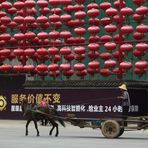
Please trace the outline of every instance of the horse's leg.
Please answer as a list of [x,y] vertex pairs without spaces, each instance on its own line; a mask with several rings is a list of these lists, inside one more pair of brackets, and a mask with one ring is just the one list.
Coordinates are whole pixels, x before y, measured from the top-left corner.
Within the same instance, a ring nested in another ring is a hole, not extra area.
[[28,119],[26,125],[26,131],[25,135],[28,136],[28,128],[29,124],[31,121],[31,119]]
[[37,132],[37,136],[39,136],[39,132],[37,124],[37,122],[34,118],[33,122],[34,120],[34,124]]
[[55,136],[57,137],[59,133],[58,125],[54,120],[50,119],[49,120],[53,127],[52,128],[50,131],[49,135],[52,135],[52,133],[55,127],[56,127],[56,132]]

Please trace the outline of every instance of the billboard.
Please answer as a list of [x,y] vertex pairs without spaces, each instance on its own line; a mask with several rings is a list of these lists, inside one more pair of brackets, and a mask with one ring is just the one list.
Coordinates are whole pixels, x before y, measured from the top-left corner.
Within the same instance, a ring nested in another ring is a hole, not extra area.
[[[46,98],[48,104],[54,106],[61,115],[65,117],[71,114],[79,118],[99,118],[118,117],[122,115],[122,110],[121,101],[116,97],[120,95],[120,91],[118,89],[114,88],[113,89],[107,88],[91,89],[87,88],[79,89],[54,89],[50,88],[52,89],[32,89],[0,90],[0,119],[22,119],[21,101],[24,99],[28,99],[29,104],[40,104],[43,98]],[[134,116],[138,116],[147,115],[148,109],[148,94],[146,90],[137,90],[131,89],[133,90],[129,90],[130,97],[131,99],[131,103],[129,115]]]

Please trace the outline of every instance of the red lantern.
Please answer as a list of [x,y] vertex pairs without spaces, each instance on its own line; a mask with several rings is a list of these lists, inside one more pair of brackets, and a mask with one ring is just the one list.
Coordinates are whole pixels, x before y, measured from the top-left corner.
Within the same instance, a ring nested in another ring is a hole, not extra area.
[[121,27],[121,31],[126,34],[128,34],[132,32],[134,31],[132,30],[134,30],[132,26],[128,25]]
[[105,26],[111,24],[112,21],[111,18],[107,17],[105,17],[100,20],[101,24]]
[[32,16],[26,16],[24,19],[25,23],[34,23],[35,22],[35,18]]
[[71,54],[65,55],[64,54],[64,58],[68,61],[72,61],[74,58],[74,56],[72,52]]
[[20,10],[24,8],[25,4],[26,3],[19,1],[15,1],[17,2],[14,2],[13,6],[18,10]]
[[107,15],[112,17],[118,14],[118,11],[116,9],[112,8],[108,8],[108,10],[107,8],[105,12],[106,14]]
[[97,18],[89,18],[89,20],[88,21],[90,25],[98,26],[100,24],[100,20]]
[[115,67],[116,63],[117,64],[115,60],[113,60],[109,59],[111,60],[106,60],[104,63],[104,67],[107,68],[111,68]]
[[49,54],[51,55],[55,55],[59,53],[59,49],[55,47],[50,47],[48,50]]
[[19,41],[22,40],[24,40],[25,36],[23,33],[16,33],[15,35],[14,33],[14,38]]
[[64,14],[60,16],[61,21],[65,23],[66,22],[70,21],[72,18],[72,16],[68,14]]
[[0,66],[0,71],[4,72],[8,72],[8,71],[12,70],[12,66],[8,64],[4,64]]
[[145,69],[134,68],[134,73],[140,76],[141,76],[148,71]]
[[17,23],[13,21],[12,21],[6,25],[8,26],[6,27],[13,28],[17,27]]
[[88,68],[87,71],[88,74],[93,75],[99,72],[98,69],[94,69]]
[[38,38],[41,39],[47,39],[49,36],[49,34],[45,32],[39,32],[37,35]]
[[136,27],[136,31],[142,33],[147,33],[148,31],[148,25],[140,24],[142,25],[139,25]]
[[100,8],[104,10],[105,10],[111,7],[111,3],[107,2],[104,2],[100,3]]
[[125,57],[125,53],[123,52],[116,51],[113,53],[113,57],[118,59],[123,58]]
[[40,49],[36,49],[38,50],[36,51],[38,55],[44,56],[48,55],[48,50],[45,48],[38,48]]
[[13,51],[16,56],[20,56],[24,55],[24,50],[22,49],[18,49],[20,48],[13,50]]
[[6,57],[8,57],[10,55],[11,51],[12,50],[6,48],[1,50],[0,51],[0,55]]
[[26,49],[24,50],[24,54],[27,56],[33,56],[35,54],[35,50],[31,48]]
[[71,69],[71,65],[67,63],[68,64],[62,64],[60,65],[60,69],[63,71],[67,71]]
[[115,42],[124,41],[125,40],[125,36],[124,35],[120,36],[121,35],[117,34],[113,36],[113,38]]
[[81,63],[78,63],[74,65],[74,69],[78,71],[81,71],[85,69],[86,68],[85,64]]
[[148,44],[144,43],[139,43],[136,45],[136,49],[142,51],[147,51],[148,49]]
[[98,26],[91,26],[88,28],[88,32],[93,35],[99,33],[100,29]]
[[[118,9],[120,8],[121,4],[120,5],[120,0],[116,0],[114,3],[114,7]],[[122,1],[122,7],[125,7],[126,6],[125,1]]]
[[53,6],[62,5],[70,5],[72,2],[72,0],[49,0],[49,4]]
[[134,3],[139,6],[143,4],[144,4],[145,0],[133,0]]
[[75,2],[80,4],[81,3],[85,3],[86,0],[75,0]]
[[1,8],[8,9],[9,9],[13,6],[12,5],[10,2],[6,1],[1,3]]
[[66,75],[64,76],[69,77],[73,75],[74,73],[74,71],[70,69],[71,70],[65,71],[63,71],[63,75]]
[[79,28],[75,28],[74,31],[75,33],[81,36],[82,36],[86,33],[86,29],[81,27],[77,27]]
[[74,11],[74,6],[73,5],[69,5],[65,7],[64,6],[64,11],[68,13],[72,13],[73,9]]
[[129,16],[133,14],[133,9],[128,7],[123,7],[125,8],[122,8],[120,12],[121,12],[121,14],[125,16]]
[[100,45],[96,43],[92,43],[88,44],[88,49],[91,51],[98,51],[100,49]]
[[100,65],[101,64],[97,61],[92,61],[88,63],[88,67],[92,69],[99,69]]
[[82,4],[76,4],[75,6],[74,4],[73,10],[77,12],[78,11],[83,11],[84,9],[84,5]]
[[136,9],[136,13],[140,15],[147,15],[148,11],[148,7],[144,6],[141,6]]
[[44,8],[39,9],[39,11],[43,16],[44,14],[44,16],[49,14],[50,13],[50,9],[48,7],[44,7]]
[[35,38],[36,36],[37,35],[33,32],[26,32],[25,34],[25,38],[28,40],[32,39],[31,40]]
[[99,36],[90,36],[89,39],[89,43],[94,43],[99,42]]
[[74,50],[75,53],[78,54],[85,54],[85,48],[81,46],[77,47],[75,47]]
[[16,57],[14,53],[12,51],[7,58],[10,60],[10,61]]
[[77,71],[76,74],[77,76],[84,77],[87,73],[86,69],[85,69],[81,71]]
[[49,20],[52,22],[56,22],[60,21],[60,16],[56,14],[51,15],[49,16]]
[[25,2],[25,6],[29,8],[31,8],[35,7],[36,3],[34,0],[26,0]]
[[143,60],[139,61],[138,61],[135,63],[135,67],[140,69],[144,69],[148,67],[148,62]]
[[38,22],[36,23],[47,23],[48,22],[48,18],[46,16],[42,16],[42,15],[38,17],[37,17],[36,21]]
[[104,46],[107,50],[111,51],[115,49],[116,47],[116,43],[112,42],[108,42],[104,44]]
[[48,2],[44,0],[38,0],[37,3],[38,6],[41,7],[47,7],[48,6]]
[[49,38],[55,38],[53,39],[58,38],[60,37],[60,33],[57,31],[51,31],[49,34]]
[[109,76],[111,73],[112,72],[108,69],[101,69],[100,72],[101,75],[105,77]]
[[94,3],[92,2],[87,5],[87,9],[89,10],[95,8],[93,9],[98,9],[99,7],[97,3]]
[[37,65],[37,67],[36,67],[38,71],[43,71],[41,72],[46,71],[48,70],[48,66],[44,64],[39,64],[41,65]]
[[75,14],[74,14],[77,19],[84,19],[86,17],[86,13],[83,11],[77,11],[79,12],[75,12]]
[[132,64],[133,63],[129,62],[124,61],[126,62],[121,62],[120,64],[120,68],[126,70],[130,70],[128,69],[132,68]]
[[100,11],[97,9],[91,8],[93,9],[88,10],[87,13],[88,16],[91,17],[95,18],[96,17],[99,15]]
[[68,47],[64,47],[60,49],[60,53],[63,55],[66,55],[71,54],[71,49]]
[[11,18],[7,16],[2,16],[4,17],[0,17],[2,18],[0,19],[2,24],[7,24],[11,22]]
[[51,64],[48,66],[48,70],[51,71],[55,71],[59,70],[59,65],[57,64]]
[[109,32],[110,33],[116,32],[117,28],[116,25],[110,24],[105,26],[105,31]]
[[105,35],[100,37],[100,41],[104,43],[109,42],[112,40],[112,37],[108,35]]
[[2,40],[7,41],[11,39],[11,38],[10,34],[6,33],[0,35],[0,40]]
[[64,39],[70,38],[72,36],[71,32],[65,30],[65,31],[60,32],[60,37]]
[[142,51],[136,49],[136,50],[133,51],[133,55],[140,58],[143,56],[145,56],[145,53]]
[[13,19],[16,23],[21,24],[24,22],[24,17],[20,16],[15,16]]
[[144,16],[140,15],[135,13],[133,16],[133,18],[135,21],[140,22],[144,19]]
[[18,72],[24,72],[24,68],[23,65],[14,65],[13,67],[13,71],[16,72],[20,73]]
[[134,32],[133,35],[134,38],[138,40],[143,39],[145,37],[143,33],[138,32]]
[[88,53],[88,57],[92,60],[98,58],[99,57],[99,53],[97,51],[93,52],[95,51],[89,51]]
[[60,8],[52,8],[50,12],[53,14],[61,15],[60,14],[62,13],[62,9]]
[[33,66],[35,65],[25,65],[24,68],[24,72],[34,72],[35,67]]
[[105,60],[111,59],[112,55],[110,53],[106,52],[102,53],[98,56],[102,59]]
[[123,44],[120,46],[120,50],[123,52],[128,52],[132,51],[133,47],[132,44],[124,43],[126,44]]

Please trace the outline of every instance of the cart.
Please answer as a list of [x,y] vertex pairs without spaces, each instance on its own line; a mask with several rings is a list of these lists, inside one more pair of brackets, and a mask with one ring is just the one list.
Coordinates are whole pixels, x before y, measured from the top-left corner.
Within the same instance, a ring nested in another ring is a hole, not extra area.
[[148,116],[140,116],[136,117],[128,116],[126,120],[125,120],[121,118],[99,118],[101,119],[93,118],[79,118],[73,117],[72,113],[69,117],[67,117],[61,118],[67,122],[70,122],[72,125],[77,126],[81,128],[89,127],[93,129],[100,129],[105,138],[117,138],[121,136],[124,132],[124,131],[128,131],[143,130],[141,129],[145,130],[148,129]]

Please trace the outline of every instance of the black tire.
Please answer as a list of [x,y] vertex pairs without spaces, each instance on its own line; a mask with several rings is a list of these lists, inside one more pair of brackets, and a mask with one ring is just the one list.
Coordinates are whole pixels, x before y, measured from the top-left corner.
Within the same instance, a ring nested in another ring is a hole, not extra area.
[[103,135],[107,138],[117,138],[120,134],[121,131],[120,126],[118,122],[114,120],[107,120],[103,122],[101,126],[101,131]]
[[124,128],[121,128],[118,136],[119,138],[124,132]]

